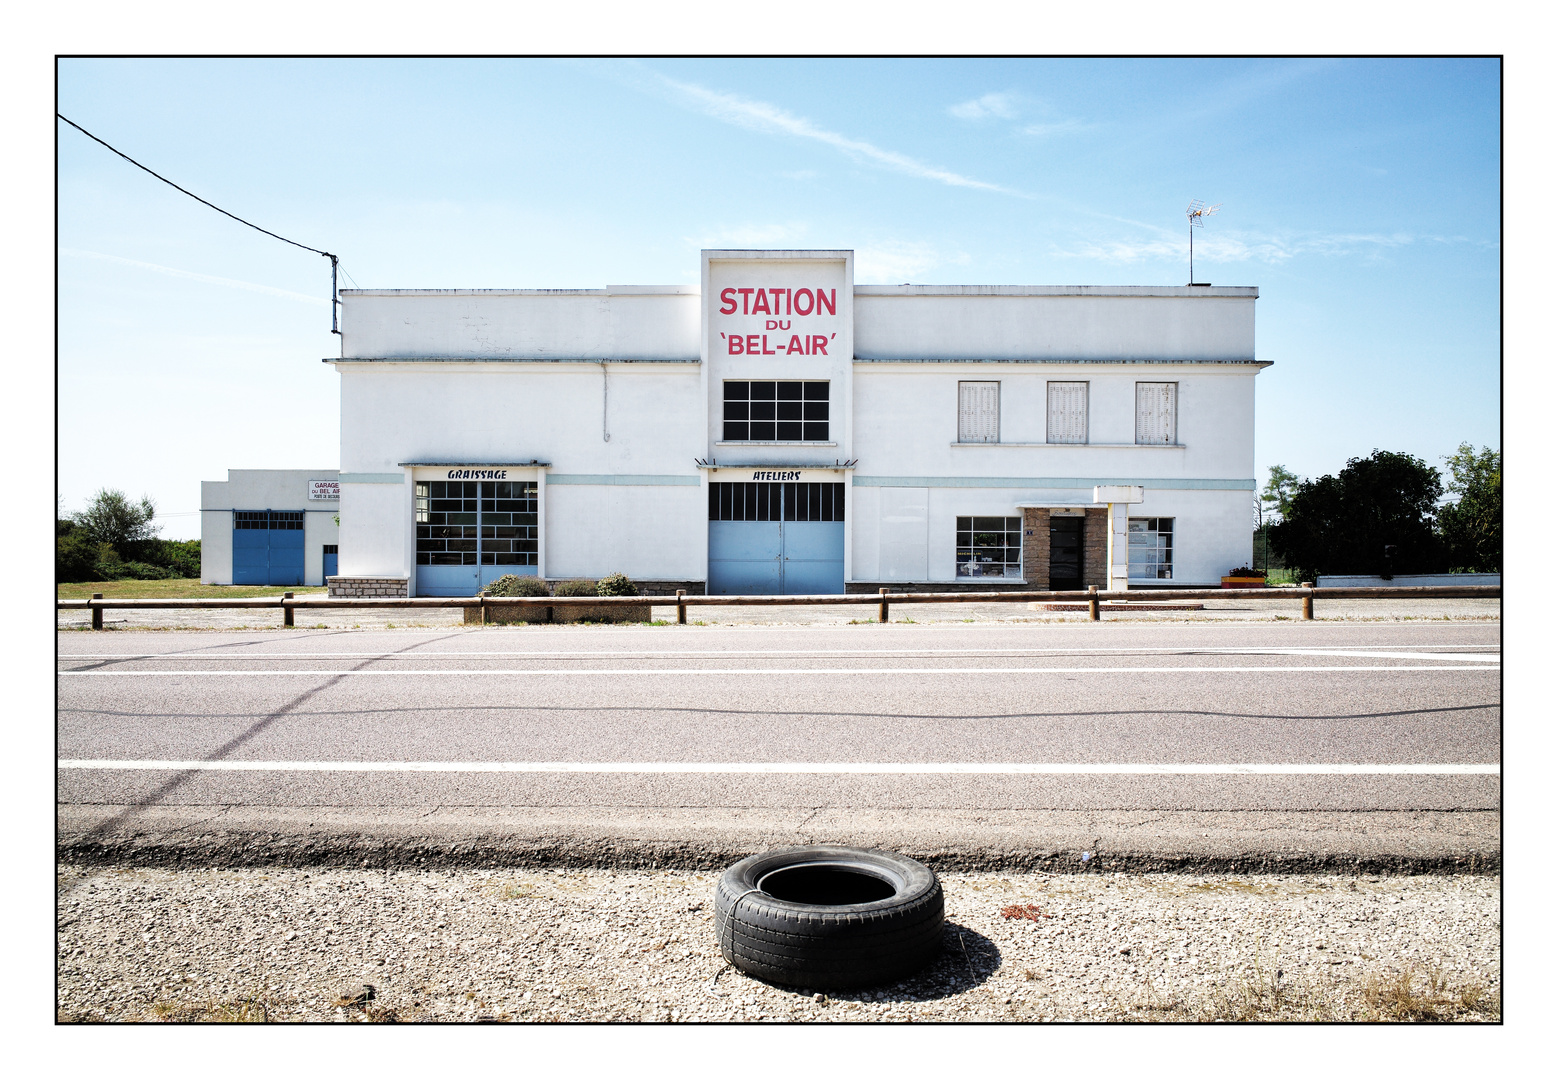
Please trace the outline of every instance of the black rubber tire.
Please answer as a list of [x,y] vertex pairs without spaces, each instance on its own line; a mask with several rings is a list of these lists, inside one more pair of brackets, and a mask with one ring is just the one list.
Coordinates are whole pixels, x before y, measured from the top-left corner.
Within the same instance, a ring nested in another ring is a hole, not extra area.
[[[941,951],[944,917],[944,895],[933,870],[914,860],[886,851],[839,846],[811,846],[782,849],[751,856],[728,868],[715,888],[715,924],[722,953],[739,971],[768,982],[814,989],[842,989],[895,982],[926,966]],[[861,903],[829,904],[800,903],[771,896],[759,886],[765,877],[793,867],[838,868],[884,881],[893,888],[890,896]]]

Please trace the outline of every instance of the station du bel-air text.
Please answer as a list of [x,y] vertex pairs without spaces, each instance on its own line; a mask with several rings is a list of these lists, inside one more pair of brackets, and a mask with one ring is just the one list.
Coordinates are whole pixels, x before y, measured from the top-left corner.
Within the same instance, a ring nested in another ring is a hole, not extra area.
[[[792,329],[792,320],[821,314],[836,315],[836,289],[784,288],[733,288],[722,289],[720,315],[734,315],[739,311],[743,315],[769,315],[764,324],[765,331],[787,331]],[[741,335],[720,333],[726,341],[728,355],[827,355],[827,344],[837,334],[791,334],[787,343],[776,337],[772,348],[767,333]]]

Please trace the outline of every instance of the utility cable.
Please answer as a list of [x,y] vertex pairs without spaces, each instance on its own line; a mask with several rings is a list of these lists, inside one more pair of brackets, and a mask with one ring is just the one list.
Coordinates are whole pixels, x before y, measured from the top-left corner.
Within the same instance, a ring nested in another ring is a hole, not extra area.
[[336,255],[300,243],[265,229],[230,212],[187,190],[114,147],[61,114],[56,112],[57,117],[93,140],[142,170],[184,194],[238,222],[281,241],[330,259],[332,266],[332,332],[337,334],[336,319],[335,276],[338,260]]

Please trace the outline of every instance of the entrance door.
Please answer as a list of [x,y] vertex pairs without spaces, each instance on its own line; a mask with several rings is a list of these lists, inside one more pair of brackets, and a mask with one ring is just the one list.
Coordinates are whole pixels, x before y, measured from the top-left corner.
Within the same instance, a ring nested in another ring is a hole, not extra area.
[[338,574],[338,545],[323,545],[322,557],[323,569],[323,577],[327,579]]
[[281,585],[303,585],[304,550],[303,511],[234,511],[232,578],[235,584]]
[[844,498],[842,483],[714,483],[710,485],[709,592],[716,595],[843,594]]
[[1083,589],[1082,550],[1082,517],[1058,516],[1050,515],[1050,589],[1056,591],[1070,591]]
[[530,575],[537,574],[537,486],[536,482],[418,481],[415,486],[416,522],[417,595],[425,596],[471,596],[503,574]]

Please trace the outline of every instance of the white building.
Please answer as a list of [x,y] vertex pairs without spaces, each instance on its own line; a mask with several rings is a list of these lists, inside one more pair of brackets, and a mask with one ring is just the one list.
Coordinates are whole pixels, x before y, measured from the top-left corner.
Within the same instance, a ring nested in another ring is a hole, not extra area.
[[319,586],[337,573],[339,484],[337,470],[230,470],[226,481],[204,481],[201,485],[201,582],[211,584],[238,584]]
[[[702,252],[701,288],[616,287],[590,290],[350,290],[342,298],[341,397],[341,557],[332,592],[344,596],[389,584],[412,595],[468,594],[506,572],[564,579],[622,572],[654,590],[819,593],[895,588],[1209,585],[1251,557],[1254,402],[1255,287],[855,286],[852,251],[710,251]],[[1118,486],[1140,488],[1139,502],[1102,504]],[[1105,569],[1112,531],[1115,575]]]

